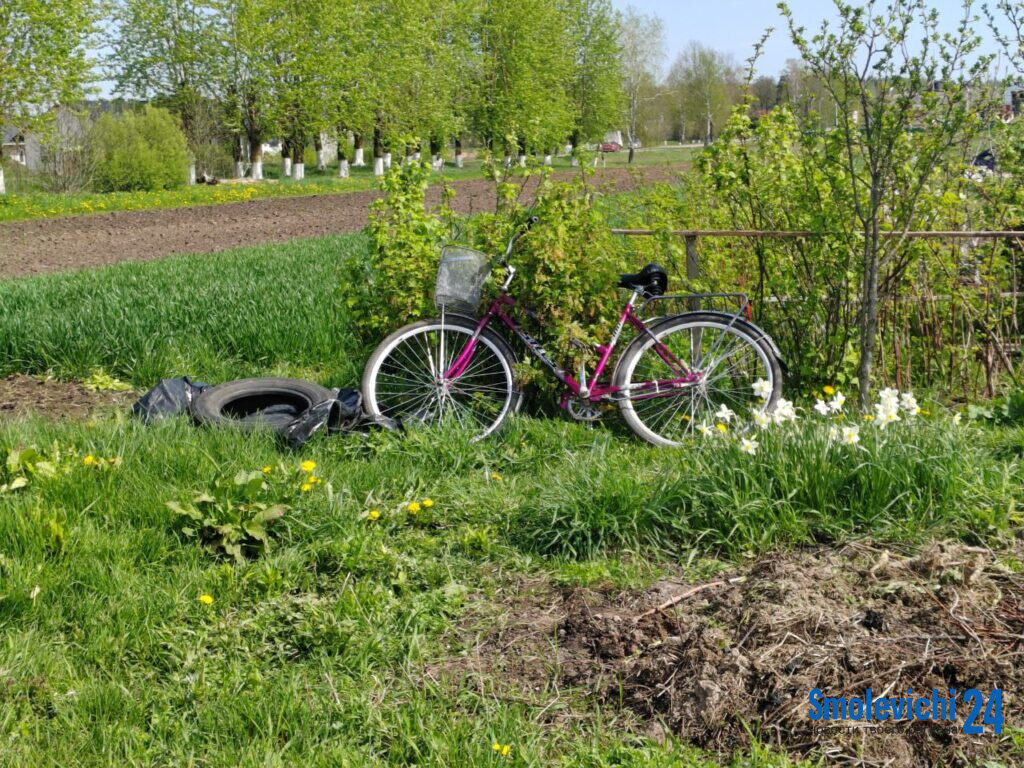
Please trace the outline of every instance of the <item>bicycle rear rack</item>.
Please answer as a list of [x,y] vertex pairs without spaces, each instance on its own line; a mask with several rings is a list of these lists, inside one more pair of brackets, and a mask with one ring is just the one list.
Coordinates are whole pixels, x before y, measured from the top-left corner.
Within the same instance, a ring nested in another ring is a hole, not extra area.
[[[647,314],[649,306],[654,317],[662,317],[670,315],[703,310],[735,312],[737,316],[744,314],[750,319],[751,309],[749,298],[746,293],[690,293],[686,294],[671,294],[648,297],[639,308],[638,314]],[[676,311],[664,311],[661,305],[667,305],[666,309],[676,309]]]

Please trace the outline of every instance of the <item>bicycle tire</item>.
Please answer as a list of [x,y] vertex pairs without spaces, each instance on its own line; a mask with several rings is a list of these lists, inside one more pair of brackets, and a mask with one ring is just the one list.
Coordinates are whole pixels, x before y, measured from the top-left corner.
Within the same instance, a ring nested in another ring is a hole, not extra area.
[[[651,335],[644,334],[633,340],[620,359],[613,377],[613,384],[628,391],[633,382],[636,370],[645,352],[652,349],[656,341],[663,341],[670,336],[689,330],[702,330],[696,341],[703,348],[706,336],[702,331],[717,332],[717,337],[709,343],[709,354],[724,355],[724,349],[716,352],[712,345],[724,338],[754,352],[754,360],[760,362],[760,370],[746,375],[749,386],[755,378],[762,378],[770,384],[770,395],[763,401],[757,400],[752,389],[746,394],[737,389],[735,395],[714,401],[707,395],[708,384],[679,391],[680,404],[669,415],[663,408],[661,420],[638,412],[635,402],[641,402],[641,398],[625,397],[619,401],[620,412],[632,431],[647,442],[664,446],[678,446],[706,419],[715,414],[715,406],[727,405],[742,418],[741,407],[759,407],[770,413],[781,395],[782,385],[782,369],[781,364],[765,334],[755,326],[740,319],[727,318],[717,314],[694,312],[667,318],[651,328]],[[670,402],[671,394],[646,397],[642,402],[654,402],[658,396],[664,404]],[[676,415],[680,419],[671,430],[667,428]],[[689,346],[693,349],[695,334],[691,333]],[[709,383],[715,374],[704,371]],[[682,410],[689,398],[689,409]],[[657,404],[650,411],[657,413]],[[729,360],[731,353],[722,359]],[[704,398],[697,404],[697,397]]]
[[[419,363],[426,363],[426,376],[432,376],[430,351],[443,334],[449,341],[466,343],[476,330],[476,322],[456,315],[411,323],[398,329],[381,342],[371,355],[364,370],[362,388],[365,407],[372,416],[382,416],[401,421],[439,422],[444,419],[445,402],[452,406],[448,411],[466,427],[481,430],[473,439],[480,440],[494,433],[521,406],[522,394],[516,387],[514,372],[515,354],[502,337],[489,329],[482,332],[467,375],[475,364],[483,380],[476,391],[452,392],[456,385],[450,384],[446,394],[442,394],[435,376],[432,382],[426,381],[421,371],[409,372],[409,390],[402,391],[399,367],[409,368]],[[446,370],[457,352],[456,345],[449,344],[444,354]],[[470,399],[484,412],[479,416],[468,408],[465,399]],[[481,352],[492,359],[485,367],[480,366]],[[503,388],[503,398],[497,402],[498,387]],[[396,390],[389,390],[381,384],[383,380]],[[487,404],[487,397],[495,401]],[[469,398],[455,396],[468,394]],[[493,411],[494,418],[486,416]],[[465,376],[457,380],[466,382]],[[432,396],[428,389],[434,387]]]

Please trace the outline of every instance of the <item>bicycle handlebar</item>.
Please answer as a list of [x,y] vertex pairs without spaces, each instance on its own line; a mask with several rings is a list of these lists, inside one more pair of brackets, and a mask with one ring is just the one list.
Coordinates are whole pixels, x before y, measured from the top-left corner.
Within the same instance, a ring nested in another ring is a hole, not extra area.
[[517,241],[531,230],[533,226],[539,222],[539,217],[535,215],[530,217],[520,229],[510,239],[507,247],[502,259],[502,263],[506,263],[510,257]]

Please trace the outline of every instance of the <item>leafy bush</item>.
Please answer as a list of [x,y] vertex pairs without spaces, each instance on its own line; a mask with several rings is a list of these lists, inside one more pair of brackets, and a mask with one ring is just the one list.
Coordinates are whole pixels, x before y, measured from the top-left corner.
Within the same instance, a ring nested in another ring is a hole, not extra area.
[[96,150],[96,184],[101,191],[153,191],[173,188],[186,184],[189,155],[185,138],[174,117],[165,110],[147,106],[138,112],[129,112],[117,117],[108,113],[100,117],[93,131],[92,137]]
[[[556,182],[543,172],[532,206],[521,203],[523,181],[496,180],[497,214],[482,214],[468,221],[455,221],[448,203],[451,194],[446,190],[440,211],[425,211],[425,194],[430,174],[429,165],[409,164],[395,169],[384,178],[384,197],[373,205],[370,228],[376,247],[366,275],[361,325],[368,339],[412,320],[436,314],[432,295],[442,245],[457,240],[491,254],[502,254],[509,238],[529,216],[536,216],[539,222],[521,239],[511,260],[518,271],[513,291],[515,296],[537,313],[545,325],[545,336],[552,350],[563,360],[588,354],[572,342],[605,340],[622,302],[615,286],[623,264],[621,251],[615,246],[593,188],[584,181]],[[491,295],[504,276],[497,268],[491,279]]]

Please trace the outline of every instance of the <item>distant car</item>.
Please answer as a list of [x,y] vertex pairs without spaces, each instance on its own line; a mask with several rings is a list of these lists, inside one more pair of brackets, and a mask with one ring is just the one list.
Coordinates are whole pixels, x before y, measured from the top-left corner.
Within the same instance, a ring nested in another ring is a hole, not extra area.
[[617,152],[622,149],[622,145],[616,142],[605,142],[600,145],[600,151],[604,153],[608,153]]

